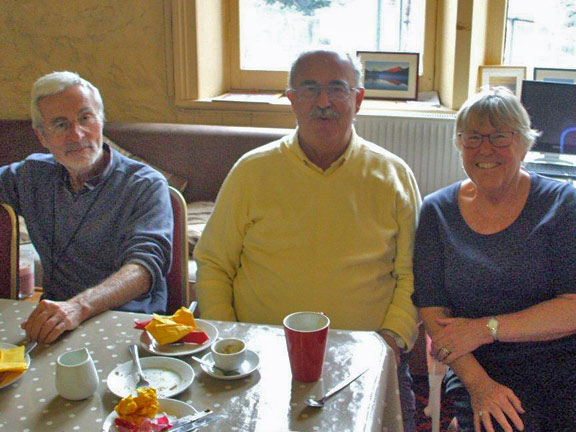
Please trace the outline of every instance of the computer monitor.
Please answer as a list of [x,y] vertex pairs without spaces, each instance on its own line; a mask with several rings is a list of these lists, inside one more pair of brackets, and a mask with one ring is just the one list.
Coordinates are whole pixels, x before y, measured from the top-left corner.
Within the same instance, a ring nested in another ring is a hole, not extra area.
[[529,113],[533,128],[540,131],[542,135],[538,137],[532,151],[542,154],[544,161],[556,162],[560,161],[560,156],[567,156],[562,158],[562,163],[574,163],[576,159],[576,84],[570,84],[554,82],[524,80],[522,85],[521,102]]

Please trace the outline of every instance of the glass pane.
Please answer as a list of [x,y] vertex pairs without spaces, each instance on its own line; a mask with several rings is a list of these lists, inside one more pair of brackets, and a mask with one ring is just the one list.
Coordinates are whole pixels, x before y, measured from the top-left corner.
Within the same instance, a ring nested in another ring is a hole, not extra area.
[[363,51],[385,51],[418,52],[422,55],[424,42],[425,0],[240,0],[240,48],[241,68],[245,70],[288,70],[292,61],[302,50],[312,47],[325,46],[350,52]]
[[[504,64],[526,66],[530,69],[535,67],[576,69],[576,0],[508,0],[506,39]],[[527,78],[532,79],[530,72]]]

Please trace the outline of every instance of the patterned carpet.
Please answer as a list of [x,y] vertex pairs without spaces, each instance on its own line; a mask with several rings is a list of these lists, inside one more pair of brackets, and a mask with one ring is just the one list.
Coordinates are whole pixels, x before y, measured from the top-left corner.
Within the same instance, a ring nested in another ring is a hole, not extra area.
[[[426,417],[424,413],[424,409],[427,405],[428,401],[428,376],[414,375],[414,389],[416,396],[416,423],[418,432],[427,432],[432,430],[432,426],[430,418]],[[445,397],[444,392],[442,392],[441,424],[441,431],[445,432],[454,416],[454,412],[449,399]]]

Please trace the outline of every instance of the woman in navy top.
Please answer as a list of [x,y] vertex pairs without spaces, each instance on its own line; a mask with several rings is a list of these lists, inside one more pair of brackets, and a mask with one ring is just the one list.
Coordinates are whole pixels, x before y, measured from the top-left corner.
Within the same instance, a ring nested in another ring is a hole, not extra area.
[[539,133],[531,129],[528,114],[514,95],[505,88],[500,87],[480,93],[464,104],[457,115],[455,141],[462,154],[463,166],[469,178],[428,196],[423,203],[416,239],[414,263],[415,291],[413,298],[433,342],[435,358],[450,366],[445,387],[454,399],[460,431],[576,431],[576,189],[570,184],[548,179],[522,169],[522,161]]

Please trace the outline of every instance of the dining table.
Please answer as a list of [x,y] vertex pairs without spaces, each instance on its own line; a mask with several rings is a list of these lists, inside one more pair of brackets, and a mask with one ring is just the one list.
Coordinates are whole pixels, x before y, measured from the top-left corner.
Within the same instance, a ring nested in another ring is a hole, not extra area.
[[[173,398],[184,402],[199,410],[210,409],[222,417],[202,428],[200,432],[309,432],[399,432],[403,430],[394,352],[376,332],[330,329],[321,380],[309,383],[292,380],[283,327],[279,326],[237,322],[207,321],[218,330],[218,336],[240,338],[258,358],[258,368],[246,376],[235,380],[224,380],[208,374],[188,354],[177,358],[192,366],[194,373],[192,384]],[[135,321],[150,319],[149,315],[110,310],[87,320],[74,330],[64,334],[52,344],[40,344],[31,352],[29,368],[18,380],[0,390],[0,432],[103,431],[105,421],[121,398],[110,392],[107,381],[110,372],[131,359],[128,348],[132,343],[140,344],[142,331],[134,328]],[[55,380],[57,359],[61,354],[83,348],[87,349],[95,364],[99,379],[97,391],[86,399],[78,401],[64,399],[56,391]],[[19,345],[26,343],[26,335],[20,326],[37,304],[32,302],[0,299],[0,343]],[[307,398],[320,396],[335,385],[365,368],[366,372],[326,402],[324,408],[311,408],[304,403]],[[143,360],[155,354],[140,348],[140,356]],[[210,352],[208,348],[198,356]]]

